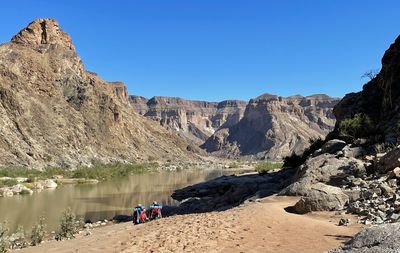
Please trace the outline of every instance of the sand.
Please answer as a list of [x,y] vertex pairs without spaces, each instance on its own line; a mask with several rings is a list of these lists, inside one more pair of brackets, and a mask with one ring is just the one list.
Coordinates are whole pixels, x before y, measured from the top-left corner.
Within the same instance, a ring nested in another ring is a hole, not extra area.
[[93,230],[93,234],[89,236],[80,236],[73,240],[58,242],[52,241],[46,242],[39,246],[25,249],[17,252],[59,252],[83,253],[96,252],[227,252],[246,252],[303,253],[322,252],[337,247],[363,228],[357,224],[346,227],[341,227],[336,225],[340,217],[331,212],[321,212],[304,215],[298,215],[287,212],[283,209],[296,203],[297,198],[291,197],[284,197],[272,196],[256,202],[250,203],[222,212],[215,212],[174,216],[140,225],[134,225],[130,223],[124,223],[107,226]]

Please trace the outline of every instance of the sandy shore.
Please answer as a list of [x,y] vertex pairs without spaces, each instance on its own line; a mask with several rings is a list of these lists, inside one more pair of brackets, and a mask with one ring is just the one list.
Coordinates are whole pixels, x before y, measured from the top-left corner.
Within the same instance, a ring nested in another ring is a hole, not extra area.
[[359,225],[352,225],[348,227],[340,227],[335,225],[340,217],[330,213],[324,212],[305,215],[299,215],[286,212],[284,208],[293,205],[298,198],[273,196],[261,200],[260,202],[250,203],[222,212],[215,212],[200,214],[193,214],[168,217],[157,221],[135,226],[131,223],[123,223],[95,229],[91,236],[80,236],[76,239],[68,241],[58,242],[53,241],[44,243],[40,246],[22,250],[17,252],[69,252],[73,253],[80,252],[185,252],[254,252],[295,253],[322,252],[336,247],[363,228]]

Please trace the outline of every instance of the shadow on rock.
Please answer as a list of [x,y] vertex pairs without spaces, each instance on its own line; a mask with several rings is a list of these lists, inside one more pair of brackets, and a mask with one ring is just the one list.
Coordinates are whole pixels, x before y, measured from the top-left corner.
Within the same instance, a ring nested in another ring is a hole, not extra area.
[[288,169],[284,169],[279,171],[265,174],[263,175],[255,174],[224,176],[208,181],[176,190],[172,195],[172,198],[182,202],[171,214],[179,214],[198,213],[214,211],[223,211],[241,204],[247,201],[254,201],[257,199],[267,197],[277,193],[289,184],[289,181],[293,175],[294,170]]
[[[196,213],[201,213],[215,211],[223,211],[239,205],[245,202],[251,202],[257,199],[267,197],[280,192],[284,187],[288,186],[294,173],[293,169],[285,169],[261,175],[259,174],[253,174],[224,176],[177,190],[172,194],[172,198],[181,202],[179,206],[163,206],[162,211],[163,218],[174,215]],[[113,219],[116,222],[128,222],[132,221],[132,216],[128,215],[115,215]]]

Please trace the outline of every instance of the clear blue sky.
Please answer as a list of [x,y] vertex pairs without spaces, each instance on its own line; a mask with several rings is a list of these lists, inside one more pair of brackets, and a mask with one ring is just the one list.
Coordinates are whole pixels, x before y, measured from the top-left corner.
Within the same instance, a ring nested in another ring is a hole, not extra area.
[[49,0],[20,0],[16,1],[2,1],[0,20],[0,41],[4,42],[35,18],[46,17],[56,18],[64,30],[70,34],[87,69],[96,72],[106,80],[112,81],[119,80],[125,82],[130,93],[150,97],[156,95],[178,96],[191,99],[201,99],[215,101],[226,99],[248,99],[266,92],[281,95],[324,93],[334,96],[342,96],[346,93],[360,90],[363,82],[359,77],[368,69],[380,68],[380,60],[384,52],[400,32],[400,1],[346,0],[299,0],[295,1],[241,0],[146,0],[139,1]]

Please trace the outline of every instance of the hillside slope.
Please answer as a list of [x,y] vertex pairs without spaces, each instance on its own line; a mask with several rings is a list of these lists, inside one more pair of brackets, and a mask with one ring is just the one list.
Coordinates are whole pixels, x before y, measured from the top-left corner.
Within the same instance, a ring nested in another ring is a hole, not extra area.
[[104,162],[145,160],[152,157],[163,159],[189,159],[194,156],[187,151],[187,144],[182,140],[160,126],[136,113],[130,104],[126,89],[123,83],[117,82],[112,83],[104,81],[95,74],[85,70],[70,38],[54,19],[37,19],[14,36],[10,42],[0,45],[0,165],[20,165],[40,168],[47,166],[73,167],[98,161]]

